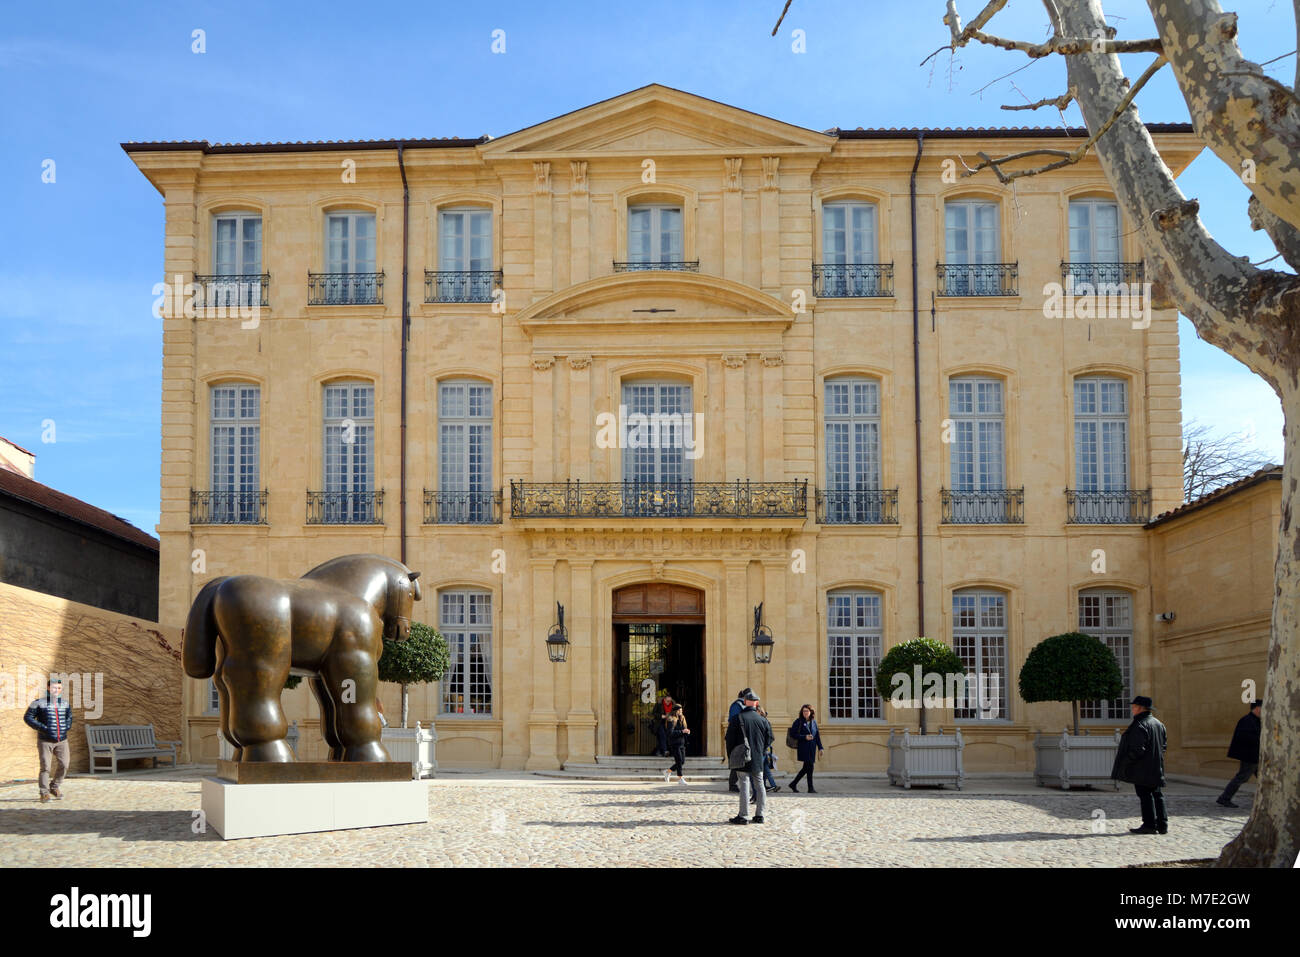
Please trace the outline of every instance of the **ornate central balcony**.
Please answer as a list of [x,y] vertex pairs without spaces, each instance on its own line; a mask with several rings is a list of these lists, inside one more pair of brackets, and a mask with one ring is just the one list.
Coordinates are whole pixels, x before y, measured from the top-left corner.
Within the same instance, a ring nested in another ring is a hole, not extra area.
[[307,524],[342,524],[383,525],[382,509],[384,493],[380,491],[339,492],[331,491],[307,491]]
[[816,492],[817,519],[820,524],[835,525],[861,525],[898,524],[898,489],[828,490],[821,489]]
[[339,305],[382,304],[384,276],[382,272],[330,273],[309,273],[309,286],[308,305]]
[[190,495],[191,525],[224,524],[267,524],[267,491],[198,491],[192,489]]
[[942,520],[943,524],[1024,524],[1024,488],[1014,489],[982,490],[941,490]]
[[884,264],[813,264],[814,294],[820,298],[892,297],[894,293],[894,271],[892,263]]
[[1121,490],[1089,491],[1065,489],[1069,524],[1097,525],[1144,524],[1150,520],[1151,490]]
[[699,272],[699,260],[694,261],[657,261],[613,262],[614,272],[658,271]]
[[200,308],[263,307],[268,306],[269,273],[257,274],[227,275],[194,275],[194,282],[197,292],[196,306]]
[[805,517],[807,509],[807,480],[782,482],[624,482],[606,483],[571,481],[554,483],[511,482],[511,518],[778,518]]
[[949,264],[939,263],[937,268],[938,296],[954,297],[1018,296],[1018,263],[966,264]]
[[493,302],[494,290],[502,287],[504,273],[500,270],[460,270],[456,271],[438,270],[425,270],[425,303],[450,302],[456,303]]

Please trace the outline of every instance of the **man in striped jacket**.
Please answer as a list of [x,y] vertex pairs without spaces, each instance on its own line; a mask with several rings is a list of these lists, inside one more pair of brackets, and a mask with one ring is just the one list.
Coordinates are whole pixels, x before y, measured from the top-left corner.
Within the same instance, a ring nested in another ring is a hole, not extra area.
[[[41,802],[46,804],[51,798],[62,799],[61,787],[70,761],[68,734],[72,720],[71,705],[61,697],[62,683],[57,677],[51,677],[47,683],[47,693],[30,704],[24,716],[25,723],[37,731],[40,767],[39,784]],[[51,782],[51,765],[57,758],[57,769]]]

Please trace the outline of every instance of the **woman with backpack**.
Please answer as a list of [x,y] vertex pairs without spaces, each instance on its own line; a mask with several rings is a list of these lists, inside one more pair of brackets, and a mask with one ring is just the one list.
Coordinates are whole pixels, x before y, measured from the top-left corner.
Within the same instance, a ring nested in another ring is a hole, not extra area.
[[815,760],[824,753],[815,716],[815,712],[810,704],[804,704],[800,710],[800,714],[787,733],[787,746],[796,749],[798,758],[802,763],[801,769],[790,785],[791,790],[797,792],[797,784],[806,774],[808,782],[807,793],[816,793],[813,783],[813,773]]
[[678,704],[673,706],[672,710],[665,719],[665,727],[669,752],[673,758],[672,772],[678,776],[678,783],[684,784],[684,764],[687,740],[687,736],[691,733],[686,721],[682,706]]

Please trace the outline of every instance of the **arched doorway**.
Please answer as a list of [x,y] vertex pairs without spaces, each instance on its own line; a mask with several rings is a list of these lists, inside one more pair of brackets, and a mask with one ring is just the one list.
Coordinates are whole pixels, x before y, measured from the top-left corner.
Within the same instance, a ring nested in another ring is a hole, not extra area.
[[707,754],[707,706],[705,688],[705,612],[703,591],[686,586],[659,582],[630,585],[613,591],[614,704],[613,750],[616,755],[653,755],[657,742],[651,719],[664,692],[682,704],[691,732],[687,749],[688,756]]

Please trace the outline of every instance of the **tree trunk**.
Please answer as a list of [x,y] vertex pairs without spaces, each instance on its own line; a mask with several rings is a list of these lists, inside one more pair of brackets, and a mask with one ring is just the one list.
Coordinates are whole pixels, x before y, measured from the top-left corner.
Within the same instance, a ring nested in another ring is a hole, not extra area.
[[1073,725],[1073,735],[1078,736],[1079,734],[1079,701],[1072,701]]
[[924,698],[921,699],[920,716],[920,731],[921,735],[927,735],[927,727],[926,710],[924,704]]
[[1218,862],[1221,867],[1294,867],[1300,850],[1300,706],[1300,523],[1296,523],[1297,483],[1300,478],[1300,426],[1292,426],[1300,421],[1300,390],[1292,389],[1283,394],[1283,406],[1286,424],[1279,548],[1275,566],[1275,588],[1271,638],[1263,697],[1259,785],[1250,816],[1241,832],[1224,848]]
[[401,683],[401,728],[406,729],[408,724],[409,702],[408,691],[409,687],[408,683]]

